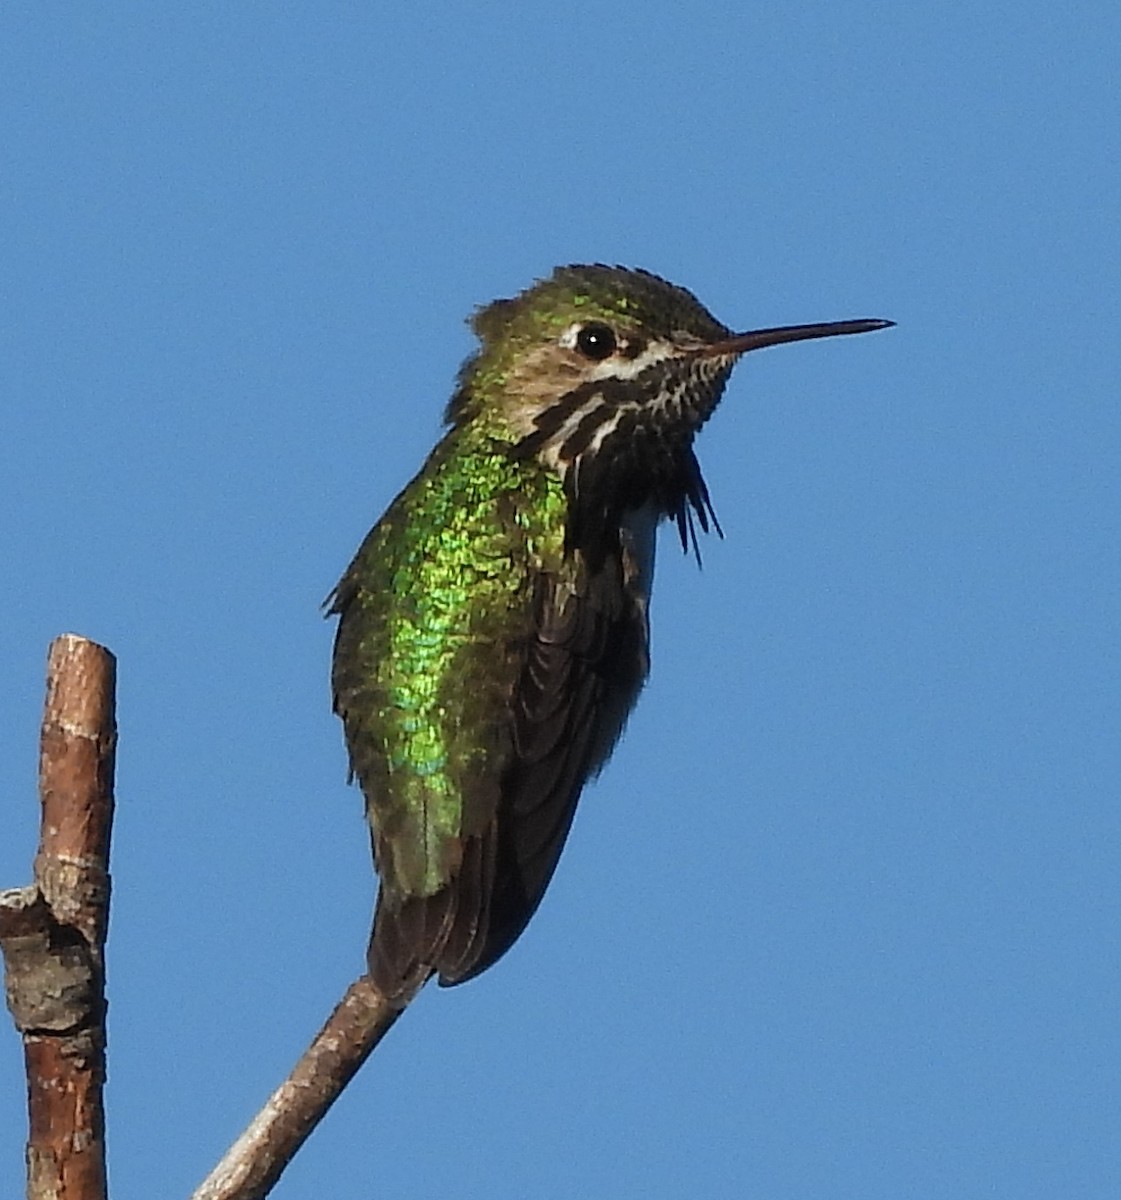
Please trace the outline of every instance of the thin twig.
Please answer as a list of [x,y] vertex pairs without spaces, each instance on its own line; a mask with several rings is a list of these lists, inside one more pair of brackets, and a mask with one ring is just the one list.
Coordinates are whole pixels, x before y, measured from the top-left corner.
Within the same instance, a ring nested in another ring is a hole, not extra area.
[[267,1195],[295,1153],[403,1010],[389,1004],[366,976],[355,981],[289,1075],[193,1195],[190,1200],[256,1200]]
[[29,1200],[106,1200],[103,1088],[105,1074],[104,946],[108,920],[109,890],[108,860],[113,807],[115,658],[108,650],[76,635],[63,635],[50,645],[40,756],[41,830],[32,886],[0,893],[0,946],[4,953],[6,1000],[23,1040],[28,1087],[29,1128],[27,1158]]

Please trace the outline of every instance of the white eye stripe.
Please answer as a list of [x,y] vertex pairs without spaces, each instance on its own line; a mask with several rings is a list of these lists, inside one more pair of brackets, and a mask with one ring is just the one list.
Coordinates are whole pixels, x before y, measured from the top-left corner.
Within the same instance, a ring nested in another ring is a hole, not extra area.
[[632,359],[616,356],[594,365],[588,373],[589,378],[599,380],[611,378],[625,380],[633,379],[648,368],[674,355],[674,347],[665,342],[651,340],[638,355]]
[[[589,363],[586,369],[587,379],[598,380],[615,378],[626,380],[632,379],[652,365],[662,361],[675,353],[675,348],[667,342],[652,339],[635,358],[620,357],[617,353],[599,363]],[[578,336],[589,322],[578,322],[567,327],[558,339],[558,344],[567,349],[576,350]],[[625,335],[620,335],[620,346],[627,346],[627,340]]]
[[575,349],[578,335],[585,325],[585,322],[578,322],[567,327],[558,339],[558,344],[567,349]]

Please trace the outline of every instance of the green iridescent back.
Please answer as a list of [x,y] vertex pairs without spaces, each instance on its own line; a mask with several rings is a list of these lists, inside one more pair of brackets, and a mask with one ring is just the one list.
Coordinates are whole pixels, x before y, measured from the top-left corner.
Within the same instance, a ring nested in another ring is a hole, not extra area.
[[532,622],[533,578],[543,569],[563,575],[565,510],[560,482],[535,463],[515,462],[502,445],[469,429],[450,433],[434,452],[424,470],[397,499],[368,536],[338,588],[333,610],[347,612],[339,634],[334,685],[344,716],[352,764],[370,804],[382,884],[407,896],[430,896],[445,885],[459,863],[462,838],[479,832],[492,817],[498,801],[496,767],[509,753],[506,712],[520,667],[519,650]]

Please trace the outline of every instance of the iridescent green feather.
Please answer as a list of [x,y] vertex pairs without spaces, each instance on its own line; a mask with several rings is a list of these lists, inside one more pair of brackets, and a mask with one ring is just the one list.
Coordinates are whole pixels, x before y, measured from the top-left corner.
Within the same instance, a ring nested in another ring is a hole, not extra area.
[[448,883],[459,863],[464,838],[479,834],[495,816],[502,765],[510,753],[508,711],[531,627],[535,576],[544,571],[563,576],[565,506],[560,480],[534,462],[515,462],[507,444],[469,427],[448,433],[419,474],[369,534],[339,586],[334,607],[343,613],[334,681],[338,708],[346,724],[352,767],[368,799],[382,883],[396,896],[431,896]]

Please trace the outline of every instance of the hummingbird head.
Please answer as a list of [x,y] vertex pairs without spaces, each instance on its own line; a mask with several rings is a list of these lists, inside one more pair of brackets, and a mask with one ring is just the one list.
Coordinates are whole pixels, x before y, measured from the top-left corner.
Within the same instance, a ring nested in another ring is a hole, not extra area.
[[[644,271],[598,265],[561,267],[514,298],[494,302],[476,311],[470,323],[480,342],[479,352],[464,364],[456,393],[448,407],[447,418],[454,425],[486,411],[500,417],[519,439],[540,428],[539,419],[560,407],[571,414],[601,408],[609,392],[619,410],[659,400],[665,390],[673,362],[731,335],[689,292]],[[712,360],[691,364],[708,377],[721,373]],[[551,454],[564,462],[569,454]]]
[[523,456],[535,455],[562,476],[579,525],[611,524],[627,511],[653,502],[664,515],[675,516],[684,542],[692,531],[691,512],[706,530],[712,507],[692,449],[692,438],[715,409],[736,361],[750,350],[784,342],[880,329],[893,322],[868,320],[782,327],[735,333],[716,319],[690,292],[643,270],[594,264],[564,266],[512,299],[498,300],[478,310],[471,321],[481,347],[463,366],[445,417],[455,427],[479,420]]

